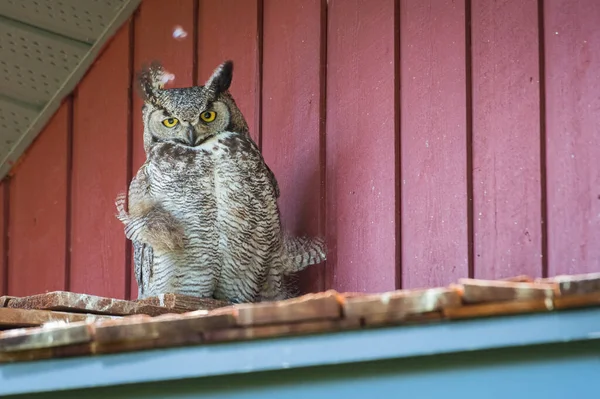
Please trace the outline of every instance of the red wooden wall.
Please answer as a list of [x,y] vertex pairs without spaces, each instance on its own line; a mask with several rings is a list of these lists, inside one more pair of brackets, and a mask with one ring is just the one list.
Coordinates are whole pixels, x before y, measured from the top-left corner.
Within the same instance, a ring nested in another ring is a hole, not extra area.
[[[125,24],[0,188],[0,292],[23,295],[61,289],[118,297],[135,297],[137,290],[131,274],[131,249],[115,216],[114,200],[143,161],[139,99],[132,90],[133,73],[144,63],[158,58],[176,76],[173,87],[202,83],[221,61],[232,58],[236,64],[232,91],[282,188],[281,209],[286,228],[297,233],[326,234],[331,252],[325,266],[313,268],[302,275],[303,290],[377,291],[445,284],[465,276],[500,278],[524,273],[535,276],[600,271],[600,4],[593,0],[326,0],[144,0],[138,12]],[[179,24],[189,35],[176,41],[171,33]]]

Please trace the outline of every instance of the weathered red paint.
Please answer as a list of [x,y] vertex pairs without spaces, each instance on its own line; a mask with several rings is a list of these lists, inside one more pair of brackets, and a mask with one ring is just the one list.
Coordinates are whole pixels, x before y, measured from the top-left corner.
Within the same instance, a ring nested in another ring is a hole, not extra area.
[[[321,17],[324,10],[323,0],[296,0],[283,2],[279,0],[264,0],[264,27],[263,58],[262,149],[265,159],[275,174],[281,190],[280,205],[282,220],[285,230],[295,234],[307,234],[313,236],[324,233],[319,226],[323,216],[324,194],[322,190],[321,179],[320,138],[322,128],[321,117],[322,102],[326,100],[321,97],[322,87],[325,83],[321,78]],[[325,288],[324,265],[314,265],[301,275],[304,291],[321,291]]]
[[125,296],[126,272],[125,268],[126,244],[122,224],[116,218],[115,197],[127,188],[128,147],[128,101],[130,76],[129,65],[129,21],[115,36],[110,45],[93,66],[79,86],[75,95],[74,112],[72,193],[72,220],[71,291],[121,298]]
[[404,288],[430,287],[448,284],[459,278],[468,276],[469,257],[468,250],[467,181],[467,135],[465,39],[465,1],[416,1],[402,0],[401,5],[400,39],[401,107],[401,190],[402,196],[401,217],[403,242],[402,255],[402,284]]
[[259,67],[260,63],[259,52],[259,0],[246,0],[242,1],[232,0],[199,0],[198,31],[198,84],[203,85],[218,65],[229,59],[234,61],[234,73],[232,85],[230,90],[247,121],[252,138],[258,143],[260,135],[260,84]]
[[545,37],[547,180],[549,275],[568,273],[600,272],[600,111],[600,2],[593,0],[554,0],[545,2]]
[[395,127],[396,109],[394,88],[395,70],[394,59],[395,13],[393,0],[346,1],[330,0],[328,6],[327,111],[326,157],[327,161],[326,180],[326,226],[329,249],[328,264],[332,288],[344,291],[382,291],[395,289],[398,270],[397,246],[396,181]]
[[542,276],[541,176],[540,165],[540,124],[538,14],[538,0],[503,2],[483,1],[472,1],[473,145],[474,256],[475,276],[479,278],[500,278],[520,274]]
[[[221,0],[180,0],[168,2],[145,0],[135,20],[134,48],[129,48],[128,27],[123,27],[76,90],[73,148],[72,196],[67,199],[68,115],[63,107],[18,165],[10,182],[10,292],[19,295],[63,288],[68,279],[66,242],[72,240],[71,290],[120,297],[130,289],[136,297],[135,281],[127,288],[127,245],[120,222],[115,217],[114,196],[127,189],[127,176],[144,161],[139,99],[134,95],[133,112],[128,116],[131,50],[136,71],[143,62],[158,59],[177,76],[171,87],[204,82],[219,63],[230,58],[236,63],[232,91],[249,121],[253,137],[258,141],[262,124],[264,153],[282,186],[281,208],[285,226],[294,232],[326,233],[329,251],[324,277],[317,267],[305,275],[304,290],[381,291],[392,289],[400,282],[407,288],[445,284],[468,274],[468,217],[473,221],[475,277],[502,277],[519,274],[542,275],[543,231],[547,228],[549,274],[600,271],[600,223],[600,167],[597,161],[600,54],[600,8],[595,0],[559,0],[543,3],[545,35],[540,53],[538,0],[495,2],[488,0],[471,1],[472,24],[465,23],[465,0],[418,1],[372,0]],[[181,25],[189,36],[179,41],[171,36],[176,25]],[[473,188],[473,215],[469,215],[468,189]],[[544,203],[550,223],[541,224]],[[468,127],[471,114],[473,133],[472,152]],[[472,64],[466,50],[469,37],[472,43]],[[0,252],[6,260],[5,240],[0,240]],[[328,32],[323,31],[323,16],[328,15]],[[327,62],[326,79],[319,66]],[[199,37],[193,37],[196,18]],[[5,215],[0,208],[0,229]],[[127,137],[130,124],[135,136]],[[0,262],[0,287],[4,276]]]
[[[185,87],[193,84],[194,46],[194,0],[174,0],[167,2],[160,0],[144,0],[140,7],[134,21],[135,32],[134,51],[134,68],[136,73],[144,65],[156,60],[161,62],[167,71],[175,75],[174,81],[168,83],[165,87]],[[143,147],[143,123],[141,113],[142,102],[137,92],[137,87],[133,89],[133,154],[132,173],[135,174],[146,158]],[[181,27],[187,34],[186,37],[175,39],[172,34],[177,27]],[[137,284],[134,276],[131,278],[131,298],[137,298]],[[129,241],[126,245],[131,245]]]
[[[135,30],[134,55],[134,68],[137,73],[142,66],[156,60],[161,62],[167,71],[175,75],[175,79],[167,84],[166,87],[185,87],[193,84],[194,30],[193,24],[194,0],[172,0],[167,3],[161,0],[143,0],[134,21]],[[142,102],[137,92],[137,87],[134,87],[133,98],[133,124],[134,128],[133,147],[133,172],[137,171],[146,158],[143,147],[143,125],[141,117]],[[177,39],[173,37],[174,29],[179,26],[187,33],[186,37]]]
[[8,255],[6,246],[7,240],[7,233],[6,225],[7,221],[8,202],[5,194],[7,191],[9,183],[8,179],[0,181],[0,295],[6,295],[8,285],[6,279]]
[[64,103],[50,121],[42,135],[38,136],[15,170],[10,182],[9,232],[8,294],[18,296],[30,295],[47,291],[65,289],[67,195],[68,111],[69,103]]

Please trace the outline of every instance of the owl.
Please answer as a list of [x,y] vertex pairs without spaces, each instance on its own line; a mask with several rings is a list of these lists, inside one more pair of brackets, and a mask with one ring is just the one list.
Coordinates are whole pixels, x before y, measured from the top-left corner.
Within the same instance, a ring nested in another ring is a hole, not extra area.
[[286,234],[282,228],[277,200],[280,194],[277,180],[250,135],[247,123],[229,90],[233,74],[233,62],[226,61],[217,67],[203,86],[164,89],[166,72],[158,62],[143,68],[137,75],[138,90],[142,99],[143,139],[146,160],[130,183],[128,193],[117,196],[118,217],[124,225],[125,236],[133,242],[134,268],[139,298],[168,293],[175,293],[223,300],[235,303],[280,300],[294,295],[292,287],[286,284],[287,278],[311,265],[320,263],[326,259],[326,247],[322,238],[298,237]]

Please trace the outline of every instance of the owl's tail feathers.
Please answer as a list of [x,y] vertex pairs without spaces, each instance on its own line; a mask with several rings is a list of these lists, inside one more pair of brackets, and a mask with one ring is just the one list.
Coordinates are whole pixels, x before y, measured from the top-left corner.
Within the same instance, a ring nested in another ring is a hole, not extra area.
[[287,274],[295,273],[300,271],[311,265],[320,263],[326,260],[326,254],[327,250],[325,240],[319,237],[309,238],[311,237],[292,237],[286,236],[284,242],[284,249],[287,256],[287,262],[285,262],[284,273]]

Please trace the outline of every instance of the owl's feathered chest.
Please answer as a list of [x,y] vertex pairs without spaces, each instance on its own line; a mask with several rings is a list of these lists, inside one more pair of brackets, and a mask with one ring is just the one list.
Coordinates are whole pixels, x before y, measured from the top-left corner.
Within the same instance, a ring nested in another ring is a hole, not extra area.
[[148,157],[147,168],[151,195],[167,201],[182,196],[189,197],[194,194],[208,193],[214,185],[215,158],[219,156],[217,147],[211,152],[183,146],[178,144],[168,143],[160,143],[153,148]]
[[160,202],[169,210],[180,216],[193,218],[204,215],[213,214],[216,208],[226,211],[239,210],[244,207],[244,212],[262,212],[261,207],[271,211],[276,204],[276,198],[268,170],[257,148],[250,142],[250,138],[236,133],[224,132],[208,140],[198,147],[189,147],[178,144],[166,142],[155,145],[148,154],[147,171],[150,195]]
[[263,287],[263,282],[270,270],[281,271],[283,240],[277,204],[276,183],[256,146],[249,137],[232,133],[223,133],[194,148],[166,142],[155,145],[149,152],[147,161],[132,183],[131,198],[143,214],[145,227],[140,228],[139,238],[153,247],[152,274],[149,292],[189,292],[233,300],[253,300]]

